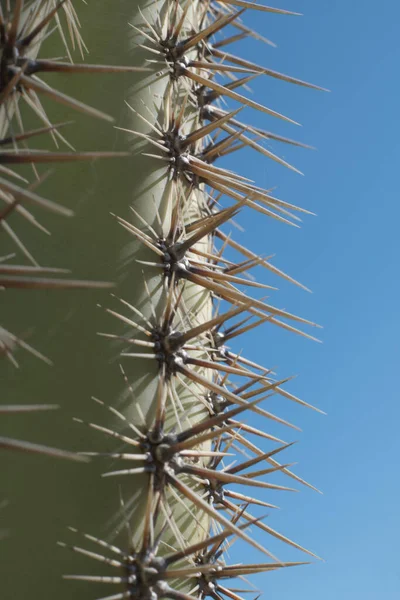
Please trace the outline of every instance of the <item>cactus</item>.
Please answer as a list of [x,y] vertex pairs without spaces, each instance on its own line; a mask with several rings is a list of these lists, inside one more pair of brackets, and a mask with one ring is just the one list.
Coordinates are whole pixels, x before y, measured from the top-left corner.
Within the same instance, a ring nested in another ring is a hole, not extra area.
[[[283,121],[294,122],[240,90],[262,74],[304,87],[323,89],[231,54],[229,44],[250,36],[262,39],[241,20],[248,9],[290,17],[297,13],[241,0],[153,0],[119,3],[131,13],[124,32],[128,66],[73,64],[66,31],[83,54],[85,46],[78,32],[77,14],[71,0],[17,2],[2,18],[3,53],[0,112],[4,145],[10,142],[12,150],[0,152],[3,164],[21,165],[32,163],[37,180],[31,187],[11,182],[12,172],[4,172],[0,185],[6,206],[1,222],[33,265],[0,264],[0,283],[7,288],[105,288],[109,283],[41,277],[61,270],[41,267],[5,220],[16,210],[36,224],[24,202],[69,215],[70,211],[38,195],[36,188],[42,179],[36,170],[37,163],[80,162],[101,158],[118,158],[129,183],[130,197],[123,197],[123,184],[108,183],[113,194],[108,228],[114,227],[124,248],[117,267],[105,276],[120,284],[103,312],[101,337],[110,340],[120,363],[122,394],[98,398],[87,419],[77,413],[76,437],[90,447],[77,456],[97,465],[104,479],[90,479],[101,514],[113,515],[112,534],[73,527],[68,540],[58,543],[79,555],[72,563],[82,570],[84,558],[88,571],[65,575],[66,579],[92,583],[98,592],[76,585],[83,597],[154,600],[164,598],[180,600],[243,598],[243,577],[302,564],[278,559],[268,546],[271,537],[314,558],[315,554],[271,527],[251,509],[276,507],[257,495],[256,490],[290,491],[291,486],[274,484],[269,475],[283,473],[289,482],[312,486],[296,475],[279,455],[291,445],[268,432],[268,421],[293,426],[264,408],[261,403],[274,394],[314,409],[285,389],[288,379],[277,379],[273,372],[232,349],[238,336],[266,323],[315,340],[306,329],[316,324],[242,291],[272,289],[249,274],[258,265],[298,285],[302,285],[235,240],[225,228],[247,207],[287,225],[297,225],[298,215],[309,212],[278,198],[245,177],[227,169],[216,161],[242,148],[251,148],[288,169],[297,170],[266,147],[264,141],[274,140],[286,144],[303,144],[244,123],[239,112],[246,106]],[[36,74],[62,73],[68,82],[81,77],[88,93],[87,73],[119,73],[126,90],[124,119],[116,129],[130,152],[89,152],[34,150],[24,146],[29,138],[50,133],[54,141],[70,144],[51,121],[42,108],[41,96],[56,103],[108,122],[108,113],[54,87],[49,75],[43,82]],[[56,21],[70,61],[41,58],[40,40]],[[260,555],[259,563],[230,563],[226,552],[235,540],[253,547]],[[27,344],[5,329],[0,339],[4,354],[14,361],[13,349]],[[32,108],[43,121],[41,129],[22,129],[24,108]],[[247,423],[249,413],[264,418],[257,427]],[[108,499],[119,494],[120,509],[116,512]],[[224,108],[224,99],[239,103],[239,109]],[[67,30],[61,29],[61,12],[67,18]],[[104,347],[106,340],[97,338],[96,348]]]

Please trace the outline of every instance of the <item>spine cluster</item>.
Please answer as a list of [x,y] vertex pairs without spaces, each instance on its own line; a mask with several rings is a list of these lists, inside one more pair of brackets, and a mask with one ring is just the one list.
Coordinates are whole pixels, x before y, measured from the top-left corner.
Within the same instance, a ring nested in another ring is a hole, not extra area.
[[[130,531],[128,546],[73,530],[83,540],[81,545],[61,544],[104,565],[104,575],[66,575],[70,579],[109,584],[101,600],[158,600],[241,599],[248,575],[291,567],[302,562],[281,562],[268,548],[269,535],[315,558],[314,554],[266,524],[253,510],[258,506],[271,510],[276,504],[257,497],[257,489],[285,492],[294,488],[273,483],[270,476],[279,471],[287,476],[289,482],[312,486],[300,478],[280,456],[290,444],[267,432],[269,420],[293,429],[293,425],[265,409],[262,402],[274,394],[314,409],[285,389],[286,379],[280,381],[268,367],[258,364],[232,348],[237,337],[261,325],[276,326],[315,340],[304,328],[316,324],[274,306],[248,292],[274,289],[254,278],[250,271],[258,265],[300,286],[268,261],[237,242],[226,227],[247,208],[293,227],[308,211],[276,197],[242,175],[219,165],[220,159],[247,146],[291,170],[297,170],[263,145],[270,141],[301,146],[298,142],[242,122],[240,112],[246,106],[283,121],[295,122],[242,92],[255,77],[265,75],[306,87],[322,89],[246,60],[230,52],[230,45],[249,36],[263,39],[245,25],[242,19],[248,9],[290,17],[297,14],[244,0],[152,0],[132,2],[132,52],[125,66],[88,65],[40,58],[40,38],[56,23],[66,43],[61,17],[65,18],[74,43],[84,49],[72,0],[16,2],[14,9],[1,16],[1,48],[0,115],[10,131],[0,144],[10,150],[0,150],[0,198],[5,206],[0,213],[0,222],[31,265],[16,265],[6,257],[0,264],[0,285],[7,288],[108,286],[105,282],[81,282],[62,278],[59,269],[40,267],[5,219],[14,211],[39,226],[24,204],[68,215],[69,211],[38,195],[37,163],[119,156],[123,153],[33,151],[27,147],[27,139],[48,133],[57,141],[65,142],[59,127],[49,122],[41,106],[42,94],[90,116],[108,119],[105,115],[41,81],[40,73],[131,72],[133,84],[127,98],[130,120],[122,130],[134,143],[132,154],[121,159],[138,174],[127,214],[114,216],[129,247],[123,266],[130,286],[128,297],[114,297],[115,306],[106,309],[115,328],[101,336],[121,342],[121,367],[128,394],[117,402],[95,400],[102,408],[100,423],[77,421],[116,443],[103,476],[115,478],[120,488],[122,508],[118,526]],[[260,563],[229,564],[226,552],[237,538],[253,547],[260,555]],[[13,182],[8,164],[32,163],[37,178],[33,186]],[[1,351],[14,361],[14,348],[25,343],[4,328],[0,330]],[[34,131],[23,131],[21,103],[41,117],[44,126]],[[260,419],[258,427],[248,424],[246,417],[252,412]],[[93,451],[80,455],[104,461],[104,453]],[[227,109],[225,99],[240,104],[235,110]]]

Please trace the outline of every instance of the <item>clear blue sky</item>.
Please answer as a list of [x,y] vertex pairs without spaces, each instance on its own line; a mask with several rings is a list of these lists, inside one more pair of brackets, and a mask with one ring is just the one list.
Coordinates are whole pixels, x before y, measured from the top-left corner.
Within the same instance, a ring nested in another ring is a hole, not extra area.
[[[299,462],[296,471],[324,491],[323,497],[304,488],[301,493],[273,497],[283,509],[270,515],[268,523],[318,553],[326,562],[261,577],[256,581],[269,598],[305,600],[379,600],[397,600],[400,596],[400,571],[397,538],[400,532],[399,499],[400,413],[397,375],[399,371],[399,253],[398,222],[400,215],[398,181],[400,154],[399,85],[400,44],[399,39],[400,3],[394,0],[378,3],[367,0],[277,1],[273,5],[305,13],[301,18],[254,14],[246,16],[246,22],[278,44],[278,49],[247,41],[241,44],[240,52],[264,65],[330,88],[328,95],[261,78],[253,86],[255,98],[303,123],[302,129],[248,112],[248,121],[317,146],[318,152],[272,146],[307,175],[301,178],[251,152],[244,167],[244,154],[228,160],[230,166],[266,187],[278,186],[275,195],[316,212],[318,217],[305,217],[301,231],[245,214],[246,232],[236,237],[260,253],[277,253],[275,263],[314,290],[312,295],[275,280],[281,290],[273,296],[275,304],[321,323],[323,346],[268,327],[239,342],[248,355],[278,369],[279,376],[299,374],[289,389],[329,413],[322,416],[282,400],[273,401],[276,412],[295,421],[304,431],[299,434],[280,429],[280,435],[301,441],[286,457]],[[236,558],[250,561],[260,558],[238,544]],[[280,558],[303,559],[280,546],[273,546]]]

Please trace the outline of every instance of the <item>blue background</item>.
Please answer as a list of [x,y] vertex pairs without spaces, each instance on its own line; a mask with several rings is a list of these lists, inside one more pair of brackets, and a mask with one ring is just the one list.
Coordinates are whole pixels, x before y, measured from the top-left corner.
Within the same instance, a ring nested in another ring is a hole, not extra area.
[[[257,583],[269,597],[323,600],[356,598],[396,600],[399,596],[400,584],[397,537],[399,533],[399,407],[397,383],[399,364],[399,244],[398,240],[399,104],[398,66],[400,55],[398,32],[400,4],[387,0],[378,5],[368,0],[275,3],[274,6],[305,12],[303,18],[249,14],[245,21],[278,44],[277,50],[254,41],[240,44],[240,52],[258,63],[329,88],[332,92],[326,95],[262,77],[253,84],[254,98],[302,123],[302,129],[270,119],[268,127],[263,114],[249,116],[252,123],[291,136],[317,147],[316,152],[273,145],[283,156],[307,175],[303,178],[249,152],[245,174],[267,188],[277,185],[276,195],[317,213],[317,218],[305,216],[301,231],[246,214],[240,223],[247,228],[240,241],[265,254],[276,253],[275,264],[312,289],[311,295],[279,280],[280,291],[273,298],[276,305],[321,323],[323,346],[270,327],[249,336],[243,346],[249,356],[277,368],[279,376],[300,375],[287,389],[329,413],[325,417],[296,406],[283,399],[275,401],[276,413],[293,419],[304,431],[288,437],[302,442],[286,453],[286,457],[300,462],[295,471],[322,490],[323,497],[303,487],[300,495],[281,495],[277,501],[283,510],[270,514],[269,524],[322,556],[327,562],[261,576]],[[230,158],[230,168],[243,170],[243,154]],[[285,551],[279,550],[279,558],[287,558]]]

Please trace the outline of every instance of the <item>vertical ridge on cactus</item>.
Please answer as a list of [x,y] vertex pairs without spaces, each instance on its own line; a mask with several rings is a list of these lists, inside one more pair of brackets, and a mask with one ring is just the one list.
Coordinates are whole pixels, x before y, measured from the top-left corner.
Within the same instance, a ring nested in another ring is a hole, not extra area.
[[[244,177],[214,165],[216,159],[247,145],[294,171],[298,170],[260,145],[252,136],[270,138],[270,134],[246,127],[235,119],[240,110],[215,112],[212,104],[224,96],[267,114],[295,124],[293,120],[234,91],[257,75],[266,74],[304,87],[322,88],[227,55],[229,66],[222,51],[214,50],[210,39],[244,13],[233,6],[283,14],[295,14],[246,2],[223,2],[233,9],[213,19],[208,2],[152,2],[145,4],[131,24],[137,43],[136,65],[150,64],[150,70],[135,86],[127,102],[133,127],[118,127],[135,138],[134,159],[138,177],[133,193],[133,203],[130,220],[116,216],[117,221],[134,239],[127,269],[130,280],[137,283],[122,303],[132,313],[128,316],[110,308],[107,312],[130,330],[123,335],[108,333],[100,334],[125,344],[120,357],[131,361],[125,363],[132,393],[131,402],[111,411],[129,428],[120,430],[89,423],[90,427],[128,446],[127,451],[111,451],[108,458],[129,463],[126,468],[115,466],[102,475],[119,479],[130,510],[125,517],[132,531],[131,550],[122,562],[93,555],[80,547],[72,549],[123,570],[121,576],[69,575],[73,579],[123,585],[127,590],[106,597],[151,600],[158,598],[240,598],[233,589],[224,586],[221,581],[301,563],[283,563],[244,529],[249,525],[313,557],[317,555],[250,515],[245,506],[263,502],[255,497],[229,489],[230,485],[290,492],[292,488],[259,479],[280,472],[312,487],[289,470],[290,464],[280,464],[273,457],[291,444],[267,451],[252,445],[246,434],[281,443],[276,437],[232,418],[250,410],[283,424],[291,425],[258,406],[265,398],[277,393],[306,406],[310,406],[281,387],[288,380],[274,381],[267,369],[230,351],[224,344],[247,329],[269,322],[313,338],[285,321],[314,326],[310,321],[246,295],[239,287],[272,288],[247,276],[249,268],[261,263],[269,268],[269,263],[238,245],[247,259],[239,264],[226,259],[215,246],[216,239],[225,235],[220,229],[246,206],[291,226],[300,220],[293,212],[312,213],[275,197]],[[269,556],[275,563],[227,567],[219,545],[215,556],[206,552],[212,545],[233,535]],[[223,460],[233,449],[236,456],[238,443],[254,455],[233,467],[224,466]],[[244,327],[247,318],[220,334],[223,323],[246,312],[259,319]],[[166,548],[174,547],[184,566],[178,570],[167,567]],[[218,314],[215,298],[233,305],[225,314]],[[217,76],[228,75],[232,80],[228,85],[215,80]],[[221,196],[235,202],[230,206],[219,205]],[[131,484],[144,493],[130,497]],[[210,539],[208,530],[223,530]],[[88,455],[100,458],[103,454],[89,451]],[[236,80],[240,72],[249,76]],[[249,391],[257,382],[261,387]]]

